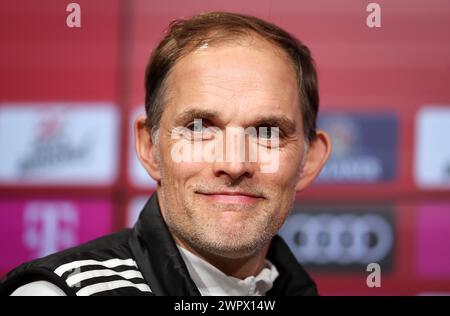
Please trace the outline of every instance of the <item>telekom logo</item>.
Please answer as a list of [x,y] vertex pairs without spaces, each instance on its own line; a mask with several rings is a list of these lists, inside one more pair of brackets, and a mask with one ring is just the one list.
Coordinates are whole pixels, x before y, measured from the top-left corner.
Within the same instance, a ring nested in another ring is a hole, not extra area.
[[24,216],[24,226],[23,239],[25,247],[32,251],[34,257],[42,257],[47,255],[78,244],[78,238],[77,234],[79,223],[79,216],[76,208],[72,203],[66,202],[31,202],[25,207]]

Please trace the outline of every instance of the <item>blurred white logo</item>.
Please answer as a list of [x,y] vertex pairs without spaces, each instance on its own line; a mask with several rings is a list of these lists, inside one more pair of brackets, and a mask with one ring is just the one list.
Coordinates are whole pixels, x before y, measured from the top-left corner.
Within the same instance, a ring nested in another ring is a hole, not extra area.
[[423,108],[417,113],[416,124],[415,169],[415,179],[418,186],[423,189],[446,189],[450,188],[450,148],[448,138],[450,134],[450,109],[448,105],[446,106],[427,106]]
[[78,213],[75,206],[68,202],[31,202],[26,207],[24,213],[24,227],[23,240],[26,247],[33,251],[33,256],[38,257],[42,257],[61,250],[74,246],[78,244],[77,232],[79,224],[79,220]]
[[371,262],[378,262],[384,259],[392,248],[394,240],[392,228],[385,218],[374,214],[359,215],[347,214],[341,214],[337,215],[329,214],[312,215],[302,214],[293,214],[288,219],[280,232],[298,260],[305,263],[328,264],[332,263],[347,264],[356,263],[367,264]]
[[95,102],[97,103],[10,103],[0,106],[0,182],[11,183],[23,185],[28,184],[38,185],[47,184],[107,185],[114,181],[117,173],[118,137],[118,113],[114,104]]

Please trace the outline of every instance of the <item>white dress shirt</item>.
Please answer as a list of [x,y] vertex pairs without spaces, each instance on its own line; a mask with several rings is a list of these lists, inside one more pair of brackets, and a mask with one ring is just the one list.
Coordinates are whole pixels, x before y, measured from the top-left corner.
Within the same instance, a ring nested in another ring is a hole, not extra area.
[[261,272],[256,276],[250,276],[242,280],[225,274],[214,266],[182,247],[177,245],[185,262],[190,275],[203,297],[204,296],[263,296],[271,289],[275,280],[279,274],[275,266],[269,261],[265,259],[265,266]]

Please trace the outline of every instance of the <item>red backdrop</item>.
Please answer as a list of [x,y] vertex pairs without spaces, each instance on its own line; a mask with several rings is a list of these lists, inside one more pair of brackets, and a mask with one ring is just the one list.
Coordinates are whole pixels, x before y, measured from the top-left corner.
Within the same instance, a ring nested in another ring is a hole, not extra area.
[[[298,210],[314,218],[328,237],[330,228],[320,215],[329,214],[342,223],[345,214],[362,218],[376,243],[386,242],[386,251],[377,258],[382,268],[381,288],[369,288],[366,284],[366,263],[361,256],[354,260],[336,259],[321,260],[318,256],[305,263],[317,281],[321,294],[399,294],[450,293],[450,247],[446,241],[450,236],[450,155],[449,151],[450,121],[450,2],[443,0],[416,0],[376,1],[381,7],[381,28],[369,28],[366,23],[368,1],[334,0],[304,1],[293,0],[209,1],[178,0],[154,1],[78,0],[81,10],[81,28],[69,28],[66,24],[68,0],[25,1],[0,2],[0,163],[0,270],[2,274],[25,260],[70,246],[131,224],[145,197],[153,191],[154,186],[139,166],[132,150],[130,124],[137,113],[143,111],[144,94],[143,77],[150,52],[162,37],[169,21],[204,11],[221,10],[252,14],[283,27],[309,46],[318,66],[321,103],[321,125],[330,129],[338,150],[326,174],[297,198]],[[284,234],[297,254],[302,252],[308,239],[319,237],[293,220],[292,229]],[[377,215],[389,230],[376,230],[364,215]],[[317,242],[327,257],[331,251],[327,243]],[[89,215],[99,208],[99,214],[91,215],[97,226],[89,224]],[[351,224],[346,223],[353,238],[357,238]],[[82,145],[86,139],[91,140],[91,147]],[[393,240],[388,243],[385,234],[392,234]]]

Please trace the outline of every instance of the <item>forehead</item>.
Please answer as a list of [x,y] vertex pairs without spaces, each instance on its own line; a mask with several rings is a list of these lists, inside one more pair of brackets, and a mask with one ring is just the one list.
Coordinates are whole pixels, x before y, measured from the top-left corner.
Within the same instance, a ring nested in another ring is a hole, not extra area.
[[284,52],[267,41],[253,38],[245,41],[229,42],[223,44],[205,45],[189,53],[178,61],[173,68],[167,80],[167,99],[165,112],[169,112],[171,117],[189,108],[212,109],[221,114],[223,119],[230,121],[255,115],[279,113],[296,120],[300,120],[299,97],[298,93],[297,78],[292,63]]

